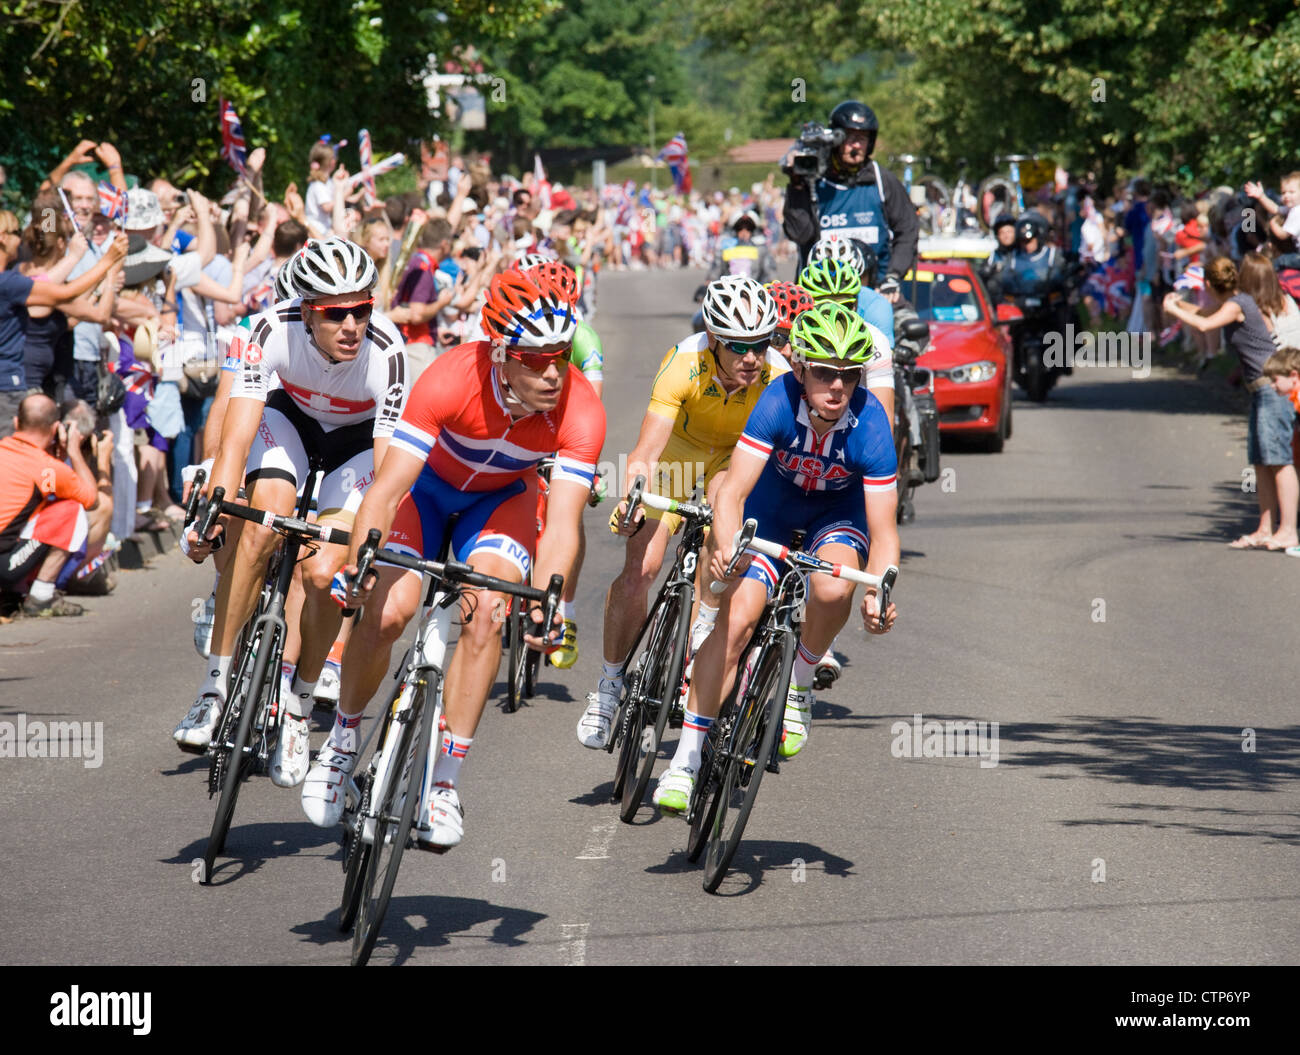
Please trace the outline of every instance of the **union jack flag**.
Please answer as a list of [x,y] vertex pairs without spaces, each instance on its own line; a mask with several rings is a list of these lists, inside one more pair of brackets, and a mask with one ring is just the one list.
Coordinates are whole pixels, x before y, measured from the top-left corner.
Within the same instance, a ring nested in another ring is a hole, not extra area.
[[359,133],[359,155],[365,186],[371,202],[377,201],[377,192],[373,173],[369,172],[373,163],[371,141],[369,131],[362,128]]
[[659,153],[658,159],[666,162],[673,177],[675,189],[679,193],[689,193],[691,189],[691,177],[689,168],[687,143],[683,133],[677,133]]
[[120,190],[111,184],[100,180],[98,184],[99,208],[100,213],[112,219],[124,218],[126,214],[128,196],[126,190]]
[[240,121],[232,105],[224,100],[220,100],[222,145],[220,155],[242,176],[246,174],[246,145]]

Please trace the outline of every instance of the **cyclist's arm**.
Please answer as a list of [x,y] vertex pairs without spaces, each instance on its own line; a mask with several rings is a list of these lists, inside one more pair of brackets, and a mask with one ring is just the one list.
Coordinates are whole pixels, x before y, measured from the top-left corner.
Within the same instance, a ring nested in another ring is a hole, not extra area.
[[868,431],[863,436],[865,442],[858,455],[850,457],[862,473],[866,515],[870,545],[867,570],[870,574],[879,575],[890,565],[899,565],[900,546],[896,520],[897,504],[897,475],[898,467],[891,427],[891,420],[869,403],[857,427]]
[[219,449],[224,421],[229,403],[229,397],[235,375],[233,371],[224,369],[219,373],[218,386],[203,429],[203,450],[210,453]]
[[[382,459],[382,467],[377,467],[375,481],[367,490],[355,518],[347,564],[354,567],[358,548],[371,529],[379,529],[382,546],[387,538],[401,498],[414,486],[426,461],[399,447],[394,447],[386,451]],[[379,442],[376,439],[376,464],[380,463]]]
[[733,540],[742,523],[745,502],[757,483],[767,459],[738,444],[732,456],[729,467],[716,497],[712,537],[723,565],[730,560]]
[[265,405],[264,400],[246,397],[234,397],[229,400],[220,433],[220,444],[214,462],[211,485],[207,493],[218,486],[224,487],[227,499],[233,501],[243,480],[244,471],[251,445],[260,424]]
[[675,419],[666,417],[653,410],[648,410],[644,418],[636,444],[629,456],[622,494],[626,495],[637,475],[644,475],[649,482],[653,480],[652,469],[655,463],[663,452],[672,434]]
[[533,583],[545,588],[552,574],[560,574],[568,582],[572,576],[574,563],[578,552],[582,514],[590,494],[590,483],[581,483],[567,479],[558,481],[553,478],[548,492],[546,512],[546,529],[539,540],[533,574]]

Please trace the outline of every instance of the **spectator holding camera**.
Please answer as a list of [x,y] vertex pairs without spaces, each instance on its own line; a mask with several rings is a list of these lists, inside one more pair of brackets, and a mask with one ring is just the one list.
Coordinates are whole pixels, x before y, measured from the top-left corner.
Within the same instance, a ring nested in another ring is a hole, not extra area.
[[805,265],[811,246],[824,234],[835,233],[862,243],[876,254],[878,290],[894,304],[900,299],[901,278],[914,264],[919,236],[919,221],[900,179],[872,159],[879,126],[873,110],[857,100],[841,102],[830,114],[830,132],[837,140],[825,169],[815,176],[799,174],[790,155],[782,167],[790,177],[784,209],[784,233],[799,246],[799,269]]
[[95,508],[99,494],[95,470],[82,452],[83,437],[77,424],[62,425],[57,404],[43,393],[24,397],[12,422],[14,433],[0,440],[0,587],[18,588],[35,572],[35,579],[21,608],[25,616],[77,616],[84,610],[55,593],[55,583],[72,553],[82,549],[88,534],[87,511]]

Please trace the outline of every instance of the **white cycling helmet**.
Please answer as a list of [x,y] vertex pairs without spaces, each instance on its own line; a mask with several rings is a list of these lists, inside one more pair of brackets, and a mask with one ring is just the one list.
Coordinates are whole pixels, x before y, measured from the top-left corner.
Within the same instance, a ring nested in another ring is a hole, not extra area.
[[777,325],[778,317],[777,305],[769,292],[754,279],[741,276],[724,276],[709,282],[703,299],[702,312],[706,330],[714,336],[740,340],[756,340],[771,334]]
[[309,240],[285,267],[290,270],[284,281],[291,286],[297,295],[307,299],[368,291],[378,282],[378,274],[372,258],[359,246],[352,242],[333,236],[318,240]]
[[273,281],[273,298],[275,303],[295,298],[299,295],[294,288],[291,280],[292,258],[283,263],[277,271]]
[[825,236],[815,243],[809,253],[808,263],[829,259],[836,260],[849,265],[861,276],[866,269],[866,263],[861,252],[852,239],[835,234]]
[[518,259],[512,266],[522,271],[528,270],[536,266],[554,261],[556,259],[554,256],[539,252],[526,253]]

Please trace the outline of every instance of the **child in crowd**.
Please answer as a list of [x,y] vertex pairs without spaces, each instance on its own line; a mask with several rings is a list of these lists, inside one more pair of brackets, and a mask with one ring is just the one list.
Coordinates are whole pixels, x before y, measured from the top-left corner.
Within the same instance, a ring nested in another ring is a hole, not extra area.
[[[1281,349],[1275,353],[1265,362],[1262,373],[1271,380],[1275,391],[1287,398],[1300,416],[1300,348],[1289,346]],[[1293,464],[1300,465],[1300,418],[1298,418],[1296,428],[1293,432],[1292,441]],[[1291,546],[1286,549],[1287,555],[1300,556],[1300,546]]]

